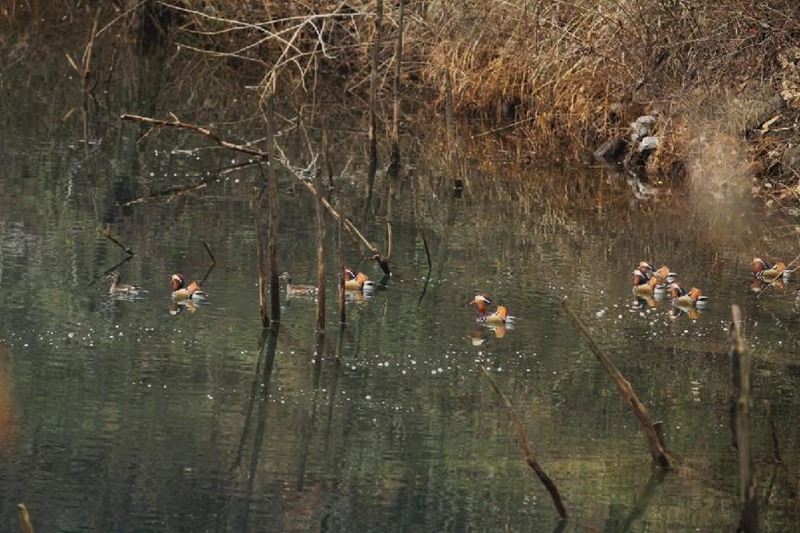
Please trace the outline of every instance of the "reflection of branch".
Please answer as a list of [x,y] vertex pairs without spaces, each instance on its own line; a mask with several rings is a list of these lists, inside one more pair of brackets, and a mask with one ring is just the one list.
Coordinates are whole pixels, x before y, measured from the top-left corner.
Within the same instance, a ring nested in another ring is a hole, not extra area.
[[105,277],[112,272],[116,270],[123,264],[132,259],[133,255],[126,255],[121,261],[105,270],[102,274],[93,278],[89,285],[93,285],[100,279]]
[[[338,221],[342,217],[343,228],[349,234],[364,244],[372,254],[372,259],[377,261],[386,275],[391,275],[387,259],[381,256],[376,247],[365,238],[352,222],[338,213],[326,199],[322,198],[322,204],[333,218]],[[291,166],[284,153],[278,148],[279,153],[278,158],[283,165],[312,195],[316,196],[316,191],[313,184],[308,181],[306,177],[308,170],[299,169]]]
[[178,196],[204,188],[208,186],[208,179],[202,179],[199,183],[189,186],[175,186],[159,191],[154,192],[147,196],[137,198],[124,202],[117,202],[117,206],[125,207],[144,202],[150,200],[165,196]]
[[635,499],[632,508],[626,518],[620,530],[624,532],[630,531],[632,524],[644,515],[655,493],[655,489],[663,482],[666,476],[666,472],[662,471],[653,471],[645,486]]
[[131,249],[123,244],[118,240],[107,230],[103,228],[98,228],[97,231],[106,237],[128,254],[132,256],[135,253]]
[[479,366],[483,374],[489,382],[494,391],[499,395],[508,413],[511,417],[521,446],[527,462],[549,493],[560,517],[562,521],[568,518],[567,512],[557,488],[554,483],[544,471],[539,464],[537,460],[524,430],[521,420],[508,399],[502,392],[499,387],[486,368],[479,364]]
[[[208,129],[193,124],[182,122],[176,118],[172,121],[157,119],[135,115],[123,114],[120,119],[143,122],[160,127],[171,127],[188,130],[205,136],[211,139],[217,144],[225,148],[244,153],[269,161],[268,153],[245,145],[234,144],[224,140]],[[345,218],[343,222],[345,231],[362,242],[372,254],[372,258],[377,261],[385,274],[391,275],[387,259],[381,256],[376,247],[367,240],[354,224]],[[313,196],[317,196],[314,185],[307,180],[307,175],[311,166],[304,170],[293,167],[289,164],[288,159],[276,144],[278,150],[280,162],[289,170],[299,183],[303,184]],[[338,221],[341,216],[327,200],[323,198],[322,204],[331,216]],[[317,160],[315,156],[312,165]]]
[[730,402],[731,427],[738,461],[739,483],[739,502],[741,509],[738,531],[758,531],[758,509],[756,495],[756,487],[751,450],[751,422],[750,357],[743,338],[741,311],[737,305],[731,305],[732,316],[729,331],[729,353],[732,370],[732,386]]

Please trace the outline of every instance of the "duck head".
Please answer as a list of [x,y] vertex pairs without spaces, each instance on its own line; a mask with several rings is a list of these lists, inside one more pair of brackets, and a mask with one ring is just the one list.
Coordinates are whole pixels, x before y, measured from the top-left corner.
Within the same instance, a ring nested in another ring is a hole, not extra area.
[[173,274],[171,278],[171,290],[174,292],[184,287],[185,282],[182,274]]

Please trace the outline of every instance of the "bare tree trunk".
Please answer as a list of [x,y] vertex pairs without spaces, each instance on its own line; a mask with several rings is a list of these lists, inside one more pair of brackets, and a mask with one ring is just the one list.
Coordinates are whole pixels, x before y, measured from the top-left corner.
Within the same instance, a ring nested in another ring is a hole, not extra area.
[[340,330],[346,323],[346,310],[345,305],[346,301],[345,294],[345,278],[344,274],[345,266],[344,237],[344,216],[338,217],[338,233],[337,237],[338,253],[338,300],[339,318]]
[[758,510],[755,478],[753,474],[753,468],[750,443],[750,423],[751,409],[750,386],[750,359],[742,336],[741,325],[741,310],[736,304],[731,307],[732,319],[729,335],[730,341],[730,355],[732,371],[732,383],[731,406],[732,426],[738,458],[739,470],[739,493],[742,511],[736,532],[754,533],[758,531]]
[[459,144],[455,129],[455,122],[453,112],[453,108],[452,85],[450,72],[448,69],[445,73],[445,90],[446,122],[448,153],[448,161],[453,182],[454,192],[457,196],[463,188],[463,179],[459,155]]
[[263,240],[261,219],[262,221],[261,207],[263,199],[262,194],[266,185],[255,195],[253,209],[255,228],[256,247],[258,267],[258,281],[259,309],[262,325],[265,328],[270,327],[270,323],[269,312],[267,308],[267,291],[266,276],[267,268]]
[[372,64],[370,82],[370,97],[368,141],[369,156],[367,182],[367,192],[364,210],[365,217],[370,208],[372,197],[377,166],[377,94],[379,59],[379,52],[381,39],[382,27],[383,0],[377,0],[374,35],[372,54]]
[[323,202],[324,199],[323,194],[322,171],[317,171],[315,176],[316,198],[317,236],[317,290],[318,288],[316,311],[316,332],[321,335],[325,330],[325,310],[326,302],[325,279],[326,275],[325,260],[325,242],[326,238],[325,213]]
[[398,178],[401,167],[401,157],[399,143],[400,96],[400,81],[403,47],[404,19],[404,0],[400,0],[399,4],[398,27],[398,32],[395,56],[395,64],[393,86],[393,111],[392,134],[390,154],[390,160],[388,168],[388,175],[393,180]]
[[266,126],[268,165],[268,178],[269,226],[269,241],[268,246],[270,273],[271,313],[273,321],[280,322],[280,305],[279,278],[277,262],[278,230],[279,221],[278,200],[278,188],[274,154],[273,94],[267,94],[266,99]]

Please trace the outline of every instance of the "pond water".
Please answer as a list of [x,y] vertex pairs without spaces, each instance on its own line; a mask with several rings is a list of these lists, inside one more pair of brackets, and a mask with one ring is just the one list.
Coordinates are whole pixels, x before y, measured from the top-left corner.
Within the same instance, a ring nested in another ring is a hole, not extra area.
[[[182,132],[153,133],[140,140],[140,126],[90,114],[87,130],[64,118],[63,102],[78,100],[75,84],[47,88],[18,73],[4,76],[0,108],[0,404],[0,530],[17,530],[16,505],[24,501],[39,531],[550,531],[559,525],[552,502],[525,462],[508,414],[477,366],[487,367],[520,416],[539,461],[558,487],[572,519],[568,531],[730,531],[738,520],[736,457],[730,446],[727,332],[732,302],[742,306],[753,363],[753,450],[765,531],[796,531],[800,363],[796,282],[757,295],[750,290],[749,263],[755,253],[792,259],[797,252],[794,221],[766,216],[754,202],[675,193],[637,202],[625,182],[600,169],[531,171],[513,162],[517,153],[486,148],[466,162],[470,177],[460,198],[451,193],[439,146],[423,135],[406,138],[408,174],[395,195],[389,219],[383,177],[378,181],[375,212],[361,229],[383,251],[387,249],[386,220],[392,222],[392,276],[367,297],[348,300],[346,329],[336,325],[335,224],[328,230],[328,316],[326,341],[318,356],[313,300],[282,297],[282,321],[277,334],[265,334],[259,319],[252,197],[261,175],[255,167],[222,172],[247,158],[207,147],[209,143]],[[663,421],[668,447],[682,459],[676,472],[656,476],[636,420],[561,310],[565,298],[632,384],[654,419]],[[298,283],[312,283],[316,275],[314,203],[281,169],[279,264]],[[628,275],[641,259],[668,264],[686,284],[701,286],[712,302],[700,315],[674,313],[668,301],[633,306]],[[363,137],[340,131],[334,142],[341,201],[354,203],[363,186],[363,165],[345,163],[363,158]],[[479,327],[467,302],[483,291],[508,307],[516,322],[504,330]],[[209,298],[191,309],[171,306],[169,279],[176,271],[203,282]],[[135,298],[110,298],[105,273],[113,268],[146,290]],[[208,177],[206,188],[124,206],[117,205],[143,194]],[[775,466],[771,433],[763,402],[769,400],[786,468]],[[380,269],[347,246],[347,262],[380,280]],[[130,257],[97,230],[104,227],[135,253]],[[306,165],[300,143],[286,149],[288,156]]]

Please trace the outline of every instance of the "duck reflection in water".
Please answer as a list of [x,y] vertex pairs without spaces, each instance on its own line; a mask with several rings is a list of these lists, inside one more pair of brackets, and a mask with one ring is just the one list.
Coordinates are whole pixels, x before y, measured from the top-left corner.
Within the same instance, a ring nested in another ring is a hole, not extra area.
[[687,314],[692,319],[698,318],[700,314],[707,306],[709,298],[705,296],[699,288],[693,287],[688,291],[682,288],[678,282],[672,282],[669,287],[670,296],[673,307],[671,314],[671,318],[675,319]]
[[495,339],[500,339],[504,338],[508,330],[513,329],[513,325],[509,323],[508,324],[492,325],[479,325],[470,332],[468,336],[473,346],[480,346],[487,342],[491,338],[489,334],[493,334]]
[[193,313],[197,311],[199,307],[195,301],[189,300],[184,300],[176,301],[174,300],[170,302],[169,311],[170,315],[177,315],[181,313],[186,312]]

